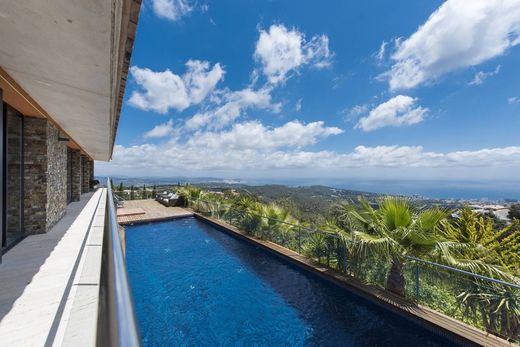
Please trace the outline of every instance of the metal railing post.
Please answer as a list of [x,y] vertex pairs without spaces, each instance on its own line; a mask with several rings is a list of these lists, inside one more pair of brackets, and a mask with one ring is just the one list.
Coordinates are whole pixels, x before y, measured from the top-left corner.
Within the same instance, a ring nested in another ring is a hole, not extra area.
[[301,240],[301,227],[302,226],[298,225],[298,249],[300,254],[302,253]]
[[344,268],[344,272],[347,273],[348,259],[348,252],[347,243],[348,242],[344,241],[344,249],[343,256]]
[[415,294],[417,299],[419,299],[420,291],[419,287],[420,283],[419,279],[420,275],[420,270],[419,265],[417,259],[415,262]]

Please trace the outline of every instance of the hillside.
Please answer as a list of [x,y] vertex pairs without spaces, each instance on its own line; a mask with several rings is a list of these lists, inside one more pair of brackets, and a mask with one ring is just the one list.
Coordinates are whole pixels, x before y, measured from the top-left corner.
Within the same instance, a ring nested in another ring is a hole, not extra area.
[[224,191],[233,189],[239,193],[252,195],[258,197],[263,203],[275,202],[290,209],[297,218],[304,220],[312,220],[316,221],[317,218],[324,218],[327,214],[331,205],[336,202],[343,201],[356,201],[361,196],[370,201],[374,201],[380,194],[342,189],[338,189],[320,185],[310,186],[291,187],[282,185],[266,185],[252,186],[237,184],[207,183],[197,184],[197,186],[216,191]]

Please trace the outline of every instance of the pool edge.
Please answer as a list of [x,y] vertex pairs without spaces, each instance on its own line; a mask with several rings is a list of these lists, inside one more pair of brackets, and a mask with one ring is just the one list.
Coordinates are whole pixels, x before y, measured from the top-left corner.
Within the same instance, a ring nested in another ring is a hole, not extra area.
[[118,222],[118,224],[124,227],[125,226],[130,226],[134,225],[151,223],[156,222],[162,222],[179,219],[193,217],[195,213],[189,213],[191,214],[178,215],[162,217],[156,217],[145,219],[130,221]]

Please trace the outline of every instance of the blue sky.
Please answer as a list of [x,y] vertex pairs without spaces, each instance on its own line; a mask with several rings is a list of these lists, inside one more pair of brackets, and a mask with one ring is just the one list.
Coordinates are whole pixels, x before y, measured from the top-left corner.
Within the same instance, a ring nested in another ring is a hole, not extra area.
[[520,1],[464,1],[367,1],[363,2],[261,1],[244,0],[224,1],[145,0],[142,7],[113,159],[110,163],[97,163],[97,174],[140,176],[205,176],[242,178],[287,177],[482,179],[496,178],[516,180],[520,171],[520,63]]

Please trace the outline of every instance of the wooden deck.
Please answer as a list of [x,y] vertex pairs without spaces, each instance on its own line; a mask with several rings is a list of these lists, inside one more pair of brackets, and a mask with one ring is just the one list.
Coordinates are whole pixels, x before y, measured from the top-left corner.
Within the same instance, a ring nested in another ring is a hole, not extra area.
[[[178,207],[167,207],[152,199],[146,199],[144,200],[133,200],[125,201],[123,208],[117,209],[117,219],[119,224],[143,223],[146,222],[171,219],[194,215],[191,211]],[[127,213],[130,211],[142,211],[145,213]]]

